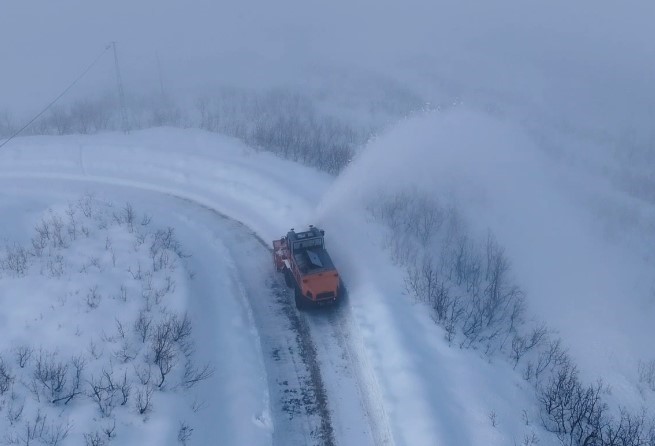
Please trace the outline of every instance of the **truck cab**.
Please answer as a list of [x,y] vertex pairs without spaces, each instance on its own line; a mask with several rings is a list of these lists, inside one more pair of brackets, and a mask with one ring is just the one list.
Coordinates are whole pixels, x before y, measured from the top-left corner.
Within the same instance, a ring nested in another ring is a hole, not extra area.
[[312,304],[316,305],[336,302],[340,293],[340,277],[325,247],[324,231],[311,225],[307,231],[297,232],[292,228],[286,236],[273,242],[274,254],[274,262],[277,270],[284,273],[287,285],[294,288],[296,305],[299,308]]

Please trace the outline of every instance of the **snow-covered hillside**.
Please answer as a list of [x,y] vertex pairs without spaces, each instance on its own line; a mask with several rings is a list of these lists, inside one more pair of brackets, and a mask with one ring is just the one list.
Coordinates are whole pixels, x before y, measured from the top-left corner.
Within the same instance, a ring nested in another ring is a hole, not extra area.
[[[385,229],[369,215],[365,206],[379,194],[415,187],[459,208],[473,234],[483,235],[490,229],[507,250],[515,279],[526,292],[529,318],[540,319],[559,331],[587,382],[602,376],[612,388],[610,401],[634,408],[653,403],[653,391],[639,381],[638,362],[650,362],[648,340],[654,333],[646,318],[653,305],[649,272],[653,264],[643,261],[623,239],[607,240],[588,200],[605,192],[608,187],[592,178],[588,190],[570,189],[578,174],[554,163],[532,147],[529,137],[504,122],[474,113],[458,112],[414,117],[369,144],[338,179],[249,148],[232,139],[193,130],[156,129],[123,135],[18,138],[0,154],[0,203],[3,209],[3,236],[9,244],[27,243],[40,219],[51,209],[62,209],[89,193],[101,199],[108,213],[120,215],[129,201],[138,213],[152,215],[151,226],[173,227],[183,249],[192,256],[178,263],[172,307],[190,314],[199,365],[209,361],[215,373],[187,394],[172,388],[156,394],[156,406],[146,422],[133,406],[119,413],[116,444],[175,444],[181,422],[194,428],[188,444],[287,444],[293,442],[340,444],[560,444],[554,435],[544,432],[533,388],[505,358],[451,345],[424,307],[407,295],[403,269],[395,265],[382,245]],[[131,276],[125,269],[146,254],[130,247],[133,234],[123,221],[103,227],[90,246],[71,243],[65,257],[75,268],[58,278],[50,278],[32,264],[33,281],[4,275],[3,302],[22,287],[42,287],[29,305],[39,305],[51,348],[61,345],[62,356],[89,351],[89,341],[114,332],[117,318],[137,317],[139,308],[111,298]],[[289,302],[278,287],[265,245],[288,229],[314,223],[326,228],[328,247],[348,286],[348,301],[332,316],[317,312],[284,314]],[[71,444],[84,444],[81,435],[103,420],[90,403],[78,401],[72,409],[51,407],[50,419],[71,420]],[[279,385],[285,372],[316,401],[322,388],[327,405],[287,412]],[[30,339],[34,346],[47,345],[21,319],[34,320],[35,309],[21,316],[22,305],[1,310],[2,319],[11,318],[15,336]],[[86,302],[90,281],[99,283],[100,302],[92,311]],[[80,290],[76,299],[50,295],[56,284],[65,292]],[[107,238],[115,239],[116,268],[107,248]],[[86,259],[98,257],[98,265],[79,272]],[[77,319],[89,314],[80,330],[89,336],[76,336]],[[275,357],[277,345],[285,345],[289,354]],[[313,345],[303,345],[295,337],[310,336]],[[633,203],[615,194],[615,200],[631,207]],[[32,399],[23,385],[21,396]]]

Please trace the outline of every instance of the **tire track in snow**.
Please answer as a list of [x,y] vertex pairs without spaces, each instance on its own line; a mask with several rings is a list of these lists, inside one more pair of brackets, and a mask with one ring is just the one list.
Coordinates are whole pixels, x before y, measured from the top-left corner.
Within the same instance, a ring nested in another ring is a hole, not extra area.
[[[244,225],[204,206],[199,206],[221,221],[228,234],[224,237],[215,234],[230,251],[241,277],[240,282],[244,289],[258,332],[269,384],[275,429],[273,436],[274,443],[280,445],[298,444],[336,446],[328,403],[328,396],[323,382],[316,349],[307,323],[299,317],[287,293],[274,278],[268,246]],[[262,276],[262,269],[269,272],[261,283],[256,276]]]

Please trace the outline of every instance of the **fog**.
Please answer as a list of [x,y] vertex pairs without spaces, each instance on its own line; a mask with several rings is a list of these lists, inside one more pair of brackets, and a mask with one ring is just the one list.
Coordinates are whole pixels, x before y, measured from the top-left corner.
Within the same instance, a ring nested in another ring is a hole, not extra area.
[[[109,42],[115,42],[133,130],[159,126],[194,127],[240,139],[245,144],[334,175],[329,191],[317,201],[312,222],[382,241],[370,203],[407,193],[431,199],[461,223],[461,233],[480,247],[493,236],[511,266],[508,281],[526,294],[526,326],[544,321],[553,336],[561,336],[587,383],[602,377],[618,391],[607,399],[635,410],[645,401],[635,384],[640,361],[652,361],[653,313],[655,306],[655,128],[655,3],[651,0],[597,1],[471,0],[298,0],[221,2],[206,0],[155,0],[96,2],[77,0],[2,1],[0,11],[0,139],[11,134],[67,87],[96,57],[99,61],[60,102],[70,109],[52,110],[32,126],[31,133],[55,135],[117,131],[128,113],[118,107],[114,59]],[[444,245],[434,240],[424,244],[437,253]]]
[[[487,221],[479,208],[471,219],[493,228],[518,259],[532,253],[553,251],[551,260],[571,246],[581,263],[590,253],[590,242],[575,243],[581,230],[578,221],[559,227],[551,221],[571,212],[544,208],[544,201],[551,192],[539,178],[542,170],[551,170],[542,154],[556,155],[591,172],[611,173],[625,146],[639,153],[652,151],[652,123],[655,116],[655,30],[652,26],[655,3],[643,0],[627,1],[535,2],[514,0],[453,2],[447,1],[278,1],[249,0],[238,2],[147,0],[136,2],[119,0],[108,3],[66,0],[3,3],[0,10],[0,110],[27,116],[49,102],[112,41],[116,41],[127,96],[160,89],[157,57],[160,63],[162,83],[167,93],[188,103],[220,86],[233,85],[257,90],[281,85],[299,91],[321,89],[324,101],[340,103],[339,113],[349,120],[363,110],[348,115],[349,99],[360,95],[374,105],[392,86],[417,99],[394,119],[413,108],[477,110],[441,120],[429,116],[383,137],[381,145],[400,152],[379,154],[375,143],[365,150],[362,161],[350,170],[323,206],[348,194],[349,188],[381,187],[379,178],[370,172],[382,169],[383,184],[390,175],[443,191],[458,187],[458,199],[474,210],[473,202],[495,201],[494,213]],[[113,57],[108,51],[69,96],[77,98],[115,92]],[[549,298],[540,282],[535,281],[538,290],[535,311],[546,311]],[[565,303],[576,288],[565,280],[557,290]],[[518,206],[525,211],[509,223],[503,219]],[[367,176],[358,167],[370,173],[368,182],[355,183],[349,176]],[[607,300],[617,299],[615,292],[599,293]],[[378,167],[370,160],[381,156],[385,162]],[[562,267],[555,264],[542,280]],[[531,274],[530,268],[519,269],[525,278]],[[363,113],[376,113],[373,105]],[[532,224],[535,234],[524,230]]]
[[[519,112],[524,118],[549,120],[584,128],[649,133],[645,128],[652,121],[655,90],[650,87],[655,73],[655,32],[652,26],[655,4],[646,0],[624,1],[538,2],[513,0],[460,2],[413,0],[402,2],[359,0],[269,2],[258,0],[235,2],[148,0],[136,2],[121,0],[106,3],[65,0],[55,2],[43,1],[5,2],[0,7],[0,61],[0,109],[30,111],[45,104],[68,84],[110,41],[117,41],[127,95],[159,87],[156,57],[160,58],[165,87],[173,93],[190,96],[219,84],[233,84],[261,87],[276,85],[305,86],[310,78],[315,83],[327,82],[335,72],[359,77],[385,76],[409,87],[427,102],[443,104],[457,100]],[[73,93],[81,95],[114,88],[113,63],[109,53]]]
[[[617,213],[617,199],[603,179],[588,176],[577,169],[570,169],[548,158],[520,127],[501,119],[463,108],[445,113],[430,113],[405,121],[370,143],[339,177],[319,206],[320,218],[361,209],[378,199],[405,191],[428,194],[444,207],[454,206],[461,211],[471,234],[481,239],[489,229],[499,240],[512,261],[513,280],[525,291],[530,320],[544,321],[564,338],[586,378],[591,381],[600,377],[613,384],[633,375],[638,361],[651,353],[650,340],[654,333],[651,315],[655,302],[653,295],[652,258],[641,255],[655,246],[651,223],[644,223],[653,216],[652,207],[623,198]],[[621,230],[609,239],[606,225],[616,224],[621,219]],[[633,395],[624,389],[618,396],[624,405]],[[645,214],[628,222],[627,211]],[[598,213],[597,203],[603,203],[604,215]]]

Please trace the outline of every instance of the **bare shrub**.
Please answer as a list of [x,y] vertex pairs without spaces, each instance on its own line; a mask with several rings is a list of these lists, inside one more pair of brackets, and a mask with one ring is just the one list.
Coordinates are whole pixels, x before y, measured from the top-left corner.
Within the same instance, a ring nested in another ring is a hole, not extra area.
[[71,358],[70,362],[59,361],[55,354],[40,350],[38,355],[34,361],[34,367],[30,389],[37,400],[40,401],[41,396],[45,397],[50,403],[55,404],[62,403],[67,404],[77,396],[82,393],[80,389],[85,362],[84,358],[80,356]]
[[0,137],[6,138],[16,132],[17,128],[15,124],[13,115],[7,110],[0,111]]
[[65,266],[65,260],[63,255],[57,252],[56,254],[49,256],[46,263],[47,272],[50,277],[57,278],[63,276],[66,269]]
[[139,414],[144,415],[152,410],[152,397],[154,393],[154,386],[147,384],[139,386],[136,393],[135,404],[136,409]]
[[72,428],[70,423],[65,424],[57,423],[48,423],[47,416],[38,410],[33,418],[26,420],[23,426],[22,433],[15,433],[7,434],[5,438],[6,443],[12,445],[23,445],[27,446],[38,443],[50,446],[57,446],[63,443],[68,436]]
[[548,332],[546,327],[544,324],[534,327],[528,335],[515,334],[512,340],[511,347],[510,357],[513,362],[515,369],[523,356],[542,344],[547,337]]
[[111,109],[105,98],[101,98],[97,100],[92,100],[86,99],[75,102],[70,105],[70,118],[72,122],[72,130],[78,133],[85,134],[94,133],[108,129],[111,122]]
[[41,257],[45,248],[49,245],[50,241],[50,228],[46,221],[42,220],[35,228],[36,235],[31,239],[34,254],[38,257]]
[[440,324],[447,318],[447,312],[451,305],[452,298],[443,280],[439,276],[438,270],[434,265],[432,258],[425,256],[419,265],[412,265],[407,268],[407,273],[405,278],[405,282],[408,289],[418,300],[429,305],[435,311],[436,319]]
[[50,236],[53,248],[67,248],[69,244],[64,231],[65,225],[63,219],[57,214],[51,211],[50,218],[48,224],[50,227]]
[[542,409],[542,419],[544,426],[547,430],[556,434],[562,443],[570,446],[596,444],[602,437],[602,430],[606,422],[605,413],[607,408],[601,399],[601,394],[604,390],[603,384],[599,383],[585,387],[580,383],[577,370],[574,366],[567,364],[558,369],[550,381],[539,391],[538,396]]
[[131,387],[127,381],[126,373],[122,381],[116,379],[112,370],[103,369],[99,376],[93,376],[87,381],[88,387],[87,395],[95,402],[102,417],[110,417],[115,406],[119,403],[123,406],[127,401]]
[[25,406],[25,400],[19,397],[19,395],[13,392],[12,392],[9,399],[6,416],[11,426],[14,426],[21,421]]
[[177,240],[174,234],[174,229],[169,227],[165,230],[157,230],[153,235],[153,239],[149,251],[152,262],[152,267],[154,272],[167,268],[173,268],[175,265],[175,261],[171,254],[174,254],[178,257],[183,258],[187,256],[182,252],[180,243]]
[[654,426],[652,423],[648,424],[644,411],[637,415],[631,414],[624,408],[620,408],[618,420],[612,420],[603,426],[601,438],[603,446],[651,446],[655,437],[653,436]]
[[94,206],[95,202],[95,195],[87,193],[77,202],[77,206],[86,218],[91,218],[93,215]]
[[139,337],[139,338],[143,344],[148,340],[150,333],[150,329],[152,322],[152,318],[146,311],[142,309],[134,323],[134,331]]
[[189,427],[191,426],[185,422],[180,422],[180,426],[178,430],[178,434],[177,436],[178,442],[184,446],[186,446],[187,443],[191,436],[193,432],[193,428]]
[[96,431],[89,433],[84,433],[83,435],[85,443],[85,446],[106,446],[107,442],[104,437],[100,432]]
[[131,361],[136,358],[138,353],[131,343],[127,340],[123,340],[118,350],[114,353],[114,357],[122,363],[126,363]]
[[647,385],[649,389],[655,392],[655,360],[645,362],[643,361],[639,361],[638,368],[639,382]]
[[99,305],[102,299],[102,297],[98,290],[98,285],[95,285],[89,289],[86,295],[86,302],[87,306],[91,309],[96,309]]
[[26,345],[21,345],[14,348],[13,351],[16,358],[16,362],[17,362],[20,368],[24,368],[30,359],[34,351],[33,347]]
[[174,327],[170,319],[160,322],[153,330],[150,341],[150,350],[152,354],[152,363],[157,366],[160,375],[160,379],[156,386],[161,388],[165,381],[166,377],[172,370],[176,363],[177,357],[177,353],[175,348],[174,333]]
[[25,276],[29,268],[28,255],[28,251],[23,246],[16,244],[5,247],[5,253],[4,258],[0,260],[0,267],[5,271],[14,276],[19,277]]
[[[540,350],[535,364],[532,369],[534,377],[537,382],[541,379],[543,373],[549,370],[556,370],[568,364],[571,362],[567,351],[563,348],[561,339],[558,338],[549,340],[545,345],[545,348]],[[524,373],[524,377],[529,380],[532,375],[529,373]]]
[[72,203],[69,203],[67,208],[65,212],[68,217],[68,221],[67,230],[69,236],[71,240],[76,240],[78,231],[78,223],[76,217],[76,210]]
[[214,368],[210,364],[206,364],[201,367],[195,366],[191,360],[187,359],[185,362],[184,374],[182,379],[181,384],[184,388],[189,389],[191,388],[200,382],[205,380],[213,376],[214,372]]
[[15,377],[11,373],[9,366],[5,362],[1,355],[0,358],[0,396],[4,395],[8,391],[10,390],[13,384]]

